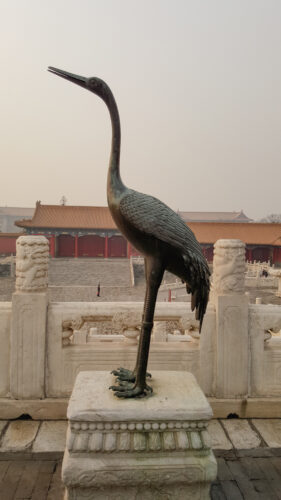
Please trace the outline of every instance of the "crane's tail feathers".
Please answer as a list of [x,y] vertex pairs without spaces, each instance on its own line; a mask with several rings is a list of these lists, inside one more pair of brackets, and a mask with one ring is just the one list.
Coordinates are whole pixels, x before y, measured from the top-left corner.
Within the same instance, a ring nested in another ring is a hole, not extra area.
[[208,302],[210,285],[209,280],[210,273],[208,265],[206,261],[201,258],[194,256],[191,260],[189,256],[185,259],[186,263],[186,267],[188,268],[191,282],[186,285],[187,293],[192,293],[191,302],[191,308],[193,312],[195,308],[195,316],[199,323],[199,332],[201,332],[203,320],[206,310]]
[[191,308],[192,312],[193,312],[196,306],[197,300],[197,290],[196,290],[192,293],[191,302]]
[[202,283],[201,283],[197,289],[192,293],[191,306],[192,312],[195,308],[195,317],[199,322],[199,332],[201,332],[203,320],[206,310],[208,302],[209,290],[207,286]]

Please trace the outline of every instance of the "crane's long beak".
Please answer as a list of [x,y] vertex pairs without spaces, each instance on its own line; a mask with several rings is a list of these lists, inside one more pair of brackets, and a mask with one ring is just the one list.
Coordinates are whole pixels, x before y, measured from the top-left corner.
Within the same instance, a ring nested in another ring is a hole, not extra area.
[[86,84],[87,78],[67,72],[63,70],[49,66],[48,69],[48,71],[52,73],[70,81],[84,88],[86,88]]

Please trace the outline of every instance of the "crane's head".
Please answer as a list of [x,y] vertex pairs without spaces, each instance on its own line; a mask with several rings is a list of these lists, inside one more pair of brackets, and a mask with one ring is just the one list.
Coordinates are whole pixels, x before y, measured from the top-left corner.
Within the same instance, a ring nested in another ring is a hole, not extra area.
[[102,80],[96,77],[92,77],[88,78],[67,72],[50,66],[48,67],[48,71],[72,82],[94,93],[103,99],[105,98],[108,92],[109,88],[106,83]]

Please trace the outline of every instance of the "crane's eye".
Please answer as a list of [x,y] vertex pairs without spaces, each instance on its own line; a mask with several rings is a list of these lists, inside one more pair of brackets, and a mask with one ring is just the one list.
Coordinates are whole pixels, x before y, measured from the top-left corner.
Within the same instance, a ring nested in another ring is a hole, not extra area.
[[96,86],[96,79],[94,78],[89,78],[88,83],[89,86],[93,88]]
[[98,95],[101,95],[103,92],[103,82],[97,78],[95,77],[90,77],[88,80],[87,85],[89,89]]

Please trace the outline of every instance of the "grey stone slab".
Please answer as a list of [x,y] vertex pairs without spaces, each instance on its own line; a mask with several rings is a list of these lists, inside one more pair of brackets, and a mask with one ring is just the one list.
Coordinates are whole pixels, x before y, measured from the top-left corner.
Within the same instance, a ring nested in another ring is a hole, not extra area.
[[221,421],[228,434],[229,437],[232,442],[234,447],[238,449],[250,449],[259,447],[261,443],[261,440],[257,433],[252,429],[249,423],[246,419],[225,419]]
[[259,432],[266,443],[268,447],[275,448],[281,448],[281,419],[253,419],[252,421],[254,425]]
[[31,498],[32,492],[36,483],[36,482],[40,467],[40,461],[29,461],[31,460],[25,462],[25,467],[19,481],[17,489],[15,493],[15,500],[19,499],[19,500]]
[[222,481],[221,484],[222,485],[222,489],[227,499],[243,500],[243,497],[235,481]]
[[239,461],[249,479],[253,480],[257,480],[265,477],[262,470],[261,470],[256,461],[256,458],[250,457],[241,457]]
[[218,469],[218,478],[220,481],[227,480],[232,480],[234,479],[233,475],[228,466],[228,462],[223,458],[221,457],[217,459]]
[[262,457],[267,458],[277,456],[275,457],[280,457],[281,455],[281,448],[277,448],[259,447],[260,448],[251,449],[235,450],[236,457],[240,458],[243,457],[251,457],[255,458]]
[[51,483],[52,478],[52,474],[50,473],[39,472],[32,494],[32,500],[41,500],[46,498],[48,493],[50,483]]
[[252,481],[246,477],[244,478],[238,478],[236,481],[239,489],[242,494],[244,499],[251,500],[257,500],[257,494],[252,482]]
[[211,500],[226,500],[226,497],[222,489],[222,488],[221,484],[212,484],[211,488],[210,495]]
[[0,461],[0,484],[2,480],[3,479],[10,464],[10,461]]
[[33,421],[23,421],[19,420],[10,422],[6,431],[3,438],[2,445],[0,449],[1,452],[18,451],[26,451],[30,449],[35,438],[39,427],[39,422]]
[[18,461],[16,462],[11,462],[5,475],[3,479],[0,484],[0,498],[4,500],[15,500],[15,493],[17,489],[18,483],[20,479],[25,468],[25,461]]
[[269,459],[271,460],[270,461],[273,466],[278,472],[281,477],[281,458],[279,457],[273,457]]
[[55,472],[52,477],[52,478],[48,492],[47,500],[63,500],[65,491],[65,489],[61,479],[61,463],[58,463]]
[[35,441],[33,445],[32,451],[35,453],[40,452],[63,452],[65,448],[66,440],[67,421],[44,421],[41,426]]
[[263,500],[277,500],[281,497],[279,496],[275,495],[274,488],[272,488],[272,481],[268,481],[265,479],[261,479],[259,480],[253,480],[253,485],[257,494],[257,498]]
[[208,431],[210,435],[211,443],[211,448],[215,450],[215,449],[228,450],[232,449],[233,447],[231,443],[227,437],[224,430],[219,422],[219,421],[214,419],[210,421],[208,427]]
[[262,458],[256,458],[255,460],[259,467],[263,473],[263,477],[270,481],[273,480],[280,481],[280,476],[276,468],[272,466],[272,463],[270,459],[260,457]]

